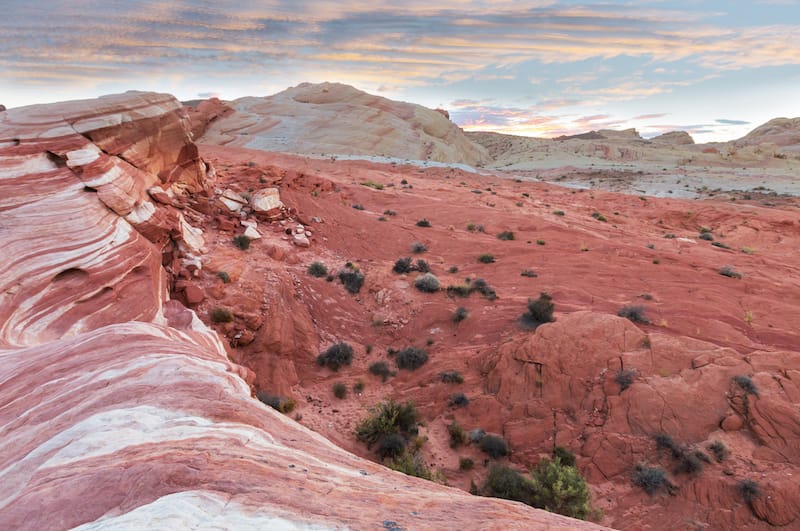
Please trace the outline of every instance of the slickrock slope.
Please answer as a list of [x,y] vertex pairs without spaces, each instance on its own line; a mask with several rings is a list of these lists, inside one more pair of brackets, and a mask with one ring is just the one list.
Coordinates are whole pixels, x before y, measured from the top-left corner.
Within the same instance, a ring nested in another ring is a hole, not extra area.
[[0,115],[0,245],[4,252],[0,286],[0,529],[202,528],[327,528],[442,529],[446,528],[587,529],[594,527],[510,502],[482,498],[390,471],[343,450],[250,397],[253,374],[230,361],[220,337],[169,295],[171,285],[202,277],[205,237],[198,222],[207,223],[213,171],[198,157],[184,112],[172,96],[130,93],[96,100],[14,109]]
[[265,150],[307,154],[379,156],[393,158],[479,165],[488,161],[485,149],[471,142],[460,129],[440,112],[417,105],[371,95],[346,85],[331,83],[314,84],[304,83],[272,96],[242,98],[229,103],[235,112],[210,123],[200,142]]
[[765,144],[772,144],[781,148],[789,152],[796,152],[800,151],[800,118],[776,118],[758,127],[740,139],[733,143],[737,146],[743,146]]

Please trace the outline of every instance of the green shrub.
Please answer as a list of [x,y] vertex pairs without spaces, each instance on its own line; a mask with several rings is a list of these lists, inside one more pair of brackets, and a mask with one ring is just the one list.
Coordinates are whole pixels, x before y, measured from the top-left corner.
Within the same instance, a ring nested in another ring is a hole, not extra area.
[[325,366],[337,372],[341,366],[350,365],[352,361],[353,351],[352,347],[348,344],[344,342],[340,342],[331,346],[325,351],[318,356],[316,360],[318,365]]
[[668,489],[670,484],[663,469],[659,467],[654,467],[638,464],[635,469],[633,476],[633,480],[634,484],[644,489],[646,493],[652,496],[660,490]]
[[464,380],[461,374],[457,371],[448,371],[440,373],[440,378],[443,383],[450,383],[461,384]]
[[393,470],[401,472],[407,475],[417,477],[431,481],[441,480],[440,476],[431,471],[425,463],[421,454],[417,452],[407,452],[389,462],[387,466]]
[[449,273],[454,274],[458,272],[459,270],[458,266],[454,266],[456,265],[449,267]]
[[351,204],[352,208],[358,210],[362,211],[366,209],[365,208],[363,205],[359,204]]
[[476,278],[470,285],[470,291],[477,291],[483,295],[486,299],[493,300],[497,298],[496,293],[488,284],[485,280],[480,278]]
[[527,329],[535,329],[542,324],[553,321],[554,304],[552,302],[552,298],[547,292],[541,292],[538,299],[528,299],[527,310],[521,317],[521,322]]
[[424,218],[417,221],[416,224],[418,227],[422,227],[426,228],[431,227],[431,225],[430,221],[425,218]]
[[496,262],[495,261],[495,259],[493,255],[486,253],[478,256],[477,260],[481,263],[487,264]]
[[287,397],[272,395],[264,391],[260,391],[255,394],[258,400],[265,404],[282,413],[288,413],[294,410],[296,403],[294,399]]
[[752,381],[751,377],[744,375],[738,375],[733,377],[733,382],[737,384],[746,394],[750,394],[758,396],[758,390],[756,386]]
[[459,460],[459,469],[462,471],[468,471],[474,468],[474,462],[471,458],[465,457],[460,457]]
[[484,490],[487,496],[517,501],[533,506],[535,495],[534,488],[531,481],[523,476],[518,472],[506,466],[493,465],[490,469],[486,482],[484,486]]
[[546,245],[546,241],[542,239],[537,239],[536,242],[536,244],[542,246]]
[[731,278],[740,279],[744,276],[729,265],[725,265],[718,270],[718,274]]
[[616,383],[620,385],[621,392],[630,387],[633,383],[635,379],[636,375],[636,371],[628,369],[622,369],[616,372],[615,379]]
[[413,270],[412,259],[409,257],[402,258],[398,258],[395,263],[392,270],[394,273],[401,274],[409,273]]
[[737,490],[739,491],[746,503],[750,504],[762,495],[759,485],[754,481],[750,479],[743,479],[737,485]]
[[559,216],[564,216],[565,214],[566,213],[562,210],[557,210],[553,211],[553,214]]
[[428,263],[424,260],[419,258],[416,262],[415,267],[416,270],[422,273],[430,273],[430,267]]
[[471,286],[468,284],[462,284],[460,285],[449,285],[446,289],[447,294],[451,296],[457,296],[466,298],[471,294],[472,290]]
[[508,443],[502,437],[494,435],[487,434],[479,441],[479,449],[494,459],[508,455],[509,451]]
[[230,277],[228,273],[224,271],[218,271],[217,275],[222,281],[224,284],[230,283]]
[[366,385],[364,381],[359,379],[353,386],[353,392],[357,393],[362,393],[364,390]]
[[650,324],[650,320],[645,316],[646,308],[642,305],[625,305],[616,313],[620,317],[626,318],[635,323],[646,324]]
[[342,382],[337,382],[333,384],[332,389],[334,396],[339,399],[344,399],[347,394],[347,386]]
[[520,274],[521,276],[531,278],[536,278],[539,276],[531,269],[524,269]]
[[214,307],[211,312],[211,318],[212,322],[219,323],[227,323],[233,321],[233,314],[230,309],[223,307]]
[[415,242],[411,244],[411,251],[416,254],[420,254],[425,252],[428,250],[424,243],[420,242]]
[[369,366],[369,372],[374,375],[382,377],[382,381],[386,382],[389,376],[394,376],[394,374],[390,369],[388,364],[384,361],[376,361]]
[[427,362],[428,358],[428,354],[425,350],[415,347],[407,347],[396,354],[395,361],[399,369],[416,370]]
[[468,310],[464,307],[460,306],[455,311],[452,318],[455,323],[459,323],[467,318],[469,314]]
[[466,433],[464,431],[458,423],[454,421],[452,424],[447,425],[447,429],[450,437],[449,442],[449,446],[454,449],[466,443],[467,439]]
[[532,475],[532,483],[535,505],[548,511],[579,519],[585,519],[590,511],[590,494],[587,483],[575,466],[569,466],[562,463],[558,457],[553,460],[544,459],[537,466]]
[[396,216],[397,214],[397,212],[393,210],[388,209],[384,211],[383,214],[387,216]]
[[368,447],[377,442],[383,437],[390,434],[410,435],[416,432],[419,415],[412,402],[401,404],[388,400],[371,407],[368,415],[358,423],[355,432],[356,436],[359,441],[367,443]]
[[431,293],[437,292],[440,288],[440,283],[437,277],[430,273],[426,273],[416,279],[414,284],[416,288],[420,291],[424,292]]
[[469,404],[469,400],[467,396],[463,393],[455,393],[450,397],[448,404],[453,407],[465,407]]
[[704,232],[699,235],[698,238],[702,240],[708,241],[712,241],[714,240],[713,235],[709,232]]
[[314,277],[319,278],[327,276],[328,272],[327,268],[322,262],[316,261],[310,264],[307,271],[310,275]]
[[363,274],[351,264],[351,265],[339,271],[338,276],[339,279],[349,293],[354,294],[358,293],[363,285],[365,278]]
[[365,182],[360,183],[364,186],[372,188],[378,190],[383,190],[385,186],[381,183],[376,183],[371,180],[369,180]]
[[381,438],[377,451],[378,456],[382,459],[389,458],[396,458],[405,452],[407,440],[399,434],[395,433],[391,433]]
[[497,236],[498,239],[506,241],[511,241],[515,239],[514,233],[511,231],[502,231],[504,232],[500,232]]
[[242,250],[246,250],[249,248],[251,241],[249,237],[242,234],[243,235],[238,235],[233,238],[233,242],[235,246]]
[[714,455],[718,462],[724,461],[728,455],[728,450],[726,446],[723,442],[717,440],[712,442],[708,447]]
[[574,454],[567,449],[561,446],[556,446],[553,451],[553,455],[554,459],[558,459],[562,465],[569,466],[576,466],[576,459]]

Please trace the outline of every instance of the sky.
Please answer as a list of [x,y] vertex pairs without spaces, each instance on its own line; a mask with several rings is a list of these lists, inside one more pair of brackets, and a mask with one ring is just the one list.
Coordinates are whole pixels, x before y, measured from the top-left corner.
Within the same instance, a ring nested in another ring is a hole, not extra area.
[[619,129],[635,128],[647,138],[670,130],[686,130],[699,142],[734,140],[774,117],[800,117],[800,0],[703,0],[612,2],[476,0],[341,1],[241,0],[0,0],[0,103],[8,107],[92,97],[134,89],[171,93],[183,100],[217,96],[223,99],[270,95],[303,82],[342,82],[384,97],[448,109],[453,120],[467,130],[488,130],[521,135],[550,137],[606,128]]

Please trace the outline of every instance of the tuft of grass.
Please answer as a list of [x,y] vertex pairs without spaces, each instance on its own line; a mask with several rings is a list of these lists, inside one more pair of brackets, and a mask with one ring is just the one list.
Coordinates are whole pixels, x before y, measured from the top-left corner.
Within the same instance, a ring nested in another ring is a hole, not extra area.
[[242,234],[243,235],[238,235],[233,238],[233,242],[235,246],[242,250],[246,250],[249,249],[251,241],[250,238]]
[[744,276],[739,272],[732,266],[726,265],[721,267],[718,271],[719,274],[730,278],[740,279]]
[[751,394],[757,396],[759,395],[758,390],[756,386],[752,381],[751,377],[744,375],[738,375],[733,377],[733,382],[737,384],[746,394]]
[[428,250],[424,243],[420,242],[415,242],[411,244],[411,251],[416,254],[420,254],[425,252]]
[[397,212],[393,210],[389,209],[388,209],[383,212],[383,215],[388,216],[396,216],[397,214]]
[[461,374],[457,371],[448,371],[440,373],[440,378],[443,383],[450,383],[461,384],[464,380]]
[[307,271],[309,275],[318,278],[324,277],[328,275],[328,270],[324,263],[317,261],[313,261],[309,266]]
[[646,493],[652,496],[658,492],[669,488],[670,484],[663,469],[659,467],[652,467],[641,464],[637,464],[633,476],[633,480],[634,484],[644,489]]
[[353,392],[359,394],[363,392],[366,386],[366,383],[362,380],[359,379],[353,386]]
[[545,292],[541,292],[538,299],[528,299],[527,310],[521,317],[520,321],[524,327],[533,330],[542,324],[553,321],[554,306],[551,295]]
[[714,455],[718,462],[724,461],[727,457],[729,452],[726,446],[723,442],[717,440],[709,444],[708,448]]
[[458,266],[454,266],[456,265],[449,267],[449,273],[454,274],[458,272],[459,270]]
[[366,209],[365,208],[363,205],[359,204],[351,204],[352,208],[358,210],[362,211]]
[[536,242],[536,244],[542,246],[546,245],[546,244],[545,240],[541,239],[537,239]]
[[232,322],[234,317],[230,309],[223,307],[214,307],[212,310],[210,315],[212,322],[217,323],[225,323]]
[[272,395],[264,391],[260,391],[256,393],[257,399],[263,403],[282,413],[290,413],[296,407],[296,403],[294,399],[287,397]]
[[474,469],[474,462],[471,458],[465,457],[459,457],[459,470],[464,471],[468,471]]
[[418,220],[416,223],[417,226],[420,227],[428,228],[432,226],[430,222],[430,221],[425,218]]
[[465,407],[469,404],[469,400],[467,396],[463,393],[454,393],[450,398],[447,405],[454,407]]
[[347,386],[342,382],[337,382],[333,384],[332,389],[334,396],[339,399],[343,399],[346,398],[347,392]]
[[450,438],[449,443],[450,448],[454,449],[466,443],[467,439],[467,436],[462,427],[455,420],[453,423],[447,426],[447,430],[449,434]]
[[493,263],[495,262],[495,259],[493,255],[486,253],[482,254],[477,257],[478,262],[486,264]]
[[467,318],[469,314],[468,310],[465,307],[461,306],[455,310],[452,319],[455,323],[459,323]]
[[531,269],[524,269],[520,274],[521,276],[531,278],[536,278],[539,276]]
[[651,322],[646,316],[646,308],[642,305],[625,305],[617,312],[617,316],[626,318],[635,323],[646,324],[650,324]]
[[565,214],[566,213],[562,210],[555,210],[554,209],[553,214],[559,216],[564,216]]
[[737,485],[737,489],[742,496],[746,503],[751,504],[758,498],[762,496],[762,494],[758,483],[750,479],[743,479]]
[[416,433],[419,414],[412,402],[398,403],[388,400],[371,407],[368,415],[358,423],[355,431],[356,437],[359,441],[367,443],[368,447],[377,442],[386,435],[395,434],[411,435]]
[[224,284],[230,283],[231,280],[229,274],[225,271],[219,271],[217,274],[218,278],[220,278]]
[[498,233],[497,238],[504,241],[511,241],[515,239],[514,233],[511,231],[503,231],[503,232]]
[[360,183],[362,184],[361,185],[378,190],[383,190],[385,186],[381,183],[377,183],[372,181],[373,180],[369,180],[365,182]]

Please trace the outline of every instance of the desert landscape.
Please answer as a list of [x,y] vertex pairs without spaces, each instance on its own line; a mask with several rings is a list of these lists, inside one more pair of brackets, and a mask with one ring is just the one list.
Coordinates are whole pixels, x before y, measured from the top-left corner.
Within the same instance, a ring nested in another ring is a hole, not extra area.
[[633,130],[600,130],[550,139],[462,131],[446,111],[378,97],[339,83],[303,83],[272,96],[180,102],[169,94],[134,91],[93,99],[0,110],[0,240],[5,253],[0,278],[0,522],[5,529],[261,528],[446,529],[789,529],[800,525],[800,307],[799,221],[800,119],[774,119],[737,140],[698,145],[685,131],[645,139]]

